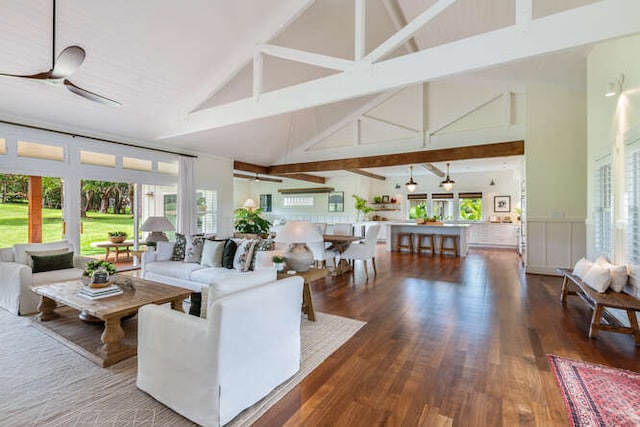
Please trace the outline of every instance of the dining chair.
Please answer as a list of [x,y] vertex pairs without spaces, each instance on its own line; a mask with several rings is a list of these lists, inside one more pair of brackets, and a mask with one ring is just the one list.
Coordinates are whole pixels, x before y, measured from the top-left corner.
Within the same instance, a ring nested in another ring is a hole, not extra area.
[[326,233],[327,227],[327,223],[314,223],[317,227],[321,235],[328,234]]
[[325,242],[311,242],[306,244],[309,248],[313,254],[314,258],[314,263],[316,267],[325,268],[327,267],[327,261],[331,261],[335,267],[336,263],[336,257],[339,255],[338,252],[332,249],[327,249],[325,246]]
[[369,227],[366,232],[364,241],[363,243],[357,242],[352,243],[341,255],[341,258],[348,260],[350,262],[354,261],[354,268],[355,266],[355,260],[362,260],[364,268],[366,279],[369,279],[368,273],[367,260],[371,260],[373,267],[374,275],[377,275],[375,260],[375,255],[378,235],[380,231],[380,224],[376,224]]
[[331,234],[338,235],[343,235],[352,236],[353,234],[353,225],[350,223],[335,223],[333,226],[333,233]]

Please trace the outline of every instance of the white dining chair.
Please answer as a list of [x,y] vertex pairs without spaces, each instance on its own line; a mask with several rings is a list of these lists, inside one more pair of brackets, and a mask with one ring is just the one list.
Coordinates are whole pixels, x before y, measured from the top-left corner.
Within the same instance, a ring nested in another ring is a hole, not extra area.
[[355,260],[362,260],[366,278],[368,280],[369,278],[368,273],[367,260],[371,260],[373,267],[374,275],[377,275],[377,271],[375,261],[375,256],[377,240],[380,229],[380,224],[376,224],[369,227],[366,232],[364,241],[363,243],[357,242],[352,243],[341,255],[341,258],[353,263],[355,268]]

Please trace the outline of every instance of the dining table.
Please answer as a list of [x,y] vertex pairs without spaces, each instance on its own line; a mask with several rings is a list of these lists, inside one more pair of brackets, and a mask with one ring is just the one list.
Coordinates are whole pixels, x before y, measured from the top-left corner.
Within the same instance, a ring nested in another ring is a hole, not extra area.
[[[331,235],[327,234],[323,236],[324,242],[332,244],[327,250],[335,250],[340,256],[349,247],[351,243],[365,239],[360,236],[336,235]],[[345,273],[351,271],[351,267],[347,260],[340,257],[340,259],[332,272],[332,276],[337,276]]]

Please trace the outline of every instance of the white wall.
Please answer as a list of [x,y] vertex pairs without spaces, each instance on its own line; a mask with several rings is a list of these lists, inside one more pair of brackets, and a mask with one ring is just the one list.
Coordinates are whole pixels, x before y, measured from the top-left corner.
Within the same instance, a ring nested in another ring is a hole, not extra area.
[[[626,229],[626,216],[624,202],[626,187],[624,171],[625,144],[633,134],[637,137],[640,124],[640,58],[637,54],[640,50],[640,35],[600,44],[592,49],[588,57],[588,101],[589,205],[591,213],[595,196],[593,186],[594,165],[597,160],[608,155],[612,157],[612,176],[614,188],[614,205],[613,262],[622,264],[627,262],[625,239]],[[621,74],[625,75],[622,95],[611,97],[603,97],[609,83],[619,79]],[[632,267],[631,291],[640,296],[637,267]],[[588,254],[592,257],[596,256],[593,239],[593,231],[589,220]]]
[[586,97],[584,93],[550,85],[534,84],[527,87],[527,124],[525,149],[526,167],[527,215],[527,272],[554,274],[554,266],[571,266],[585,254],[586,238],[585,232],[587,175]]

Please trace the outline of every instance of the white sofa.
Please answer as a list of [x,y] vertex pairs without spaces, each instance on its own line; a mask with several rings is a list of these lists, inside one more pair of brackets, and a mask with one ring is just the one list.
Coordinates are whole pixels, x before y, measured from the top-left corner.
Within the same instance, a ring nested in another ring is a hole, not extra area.
[[141,307],[138,317],[138,365],[137,386],[167,406],[193,421],[204,426],[218,426],[227,423],[243,410],[261,399],[299,370],[301,357],[300,328],[303,279],[299,277],[291,277],[238,292],[216,300],[209,307],[207,319],[187,315],[163,306],[149,305]]
[[200,297],[203,289],[207,287],[207,296],[210,301],[218,299],[226,295],[276,280],[277,274],[272,262],[272,251],[257,252],[254,271],[241,272],[223,267],[204,267],[199,263],[165,260],[158,260],[158,252],[148,251],[142,254],[141,265],[142,275],[145,279],[185,288],[192,290],[192,301],[191,314],[200,315]]
[[73,245],[67,241],[57,241],[59,242],[22,244],[17,244],[10,248],[0,248],[0,306],[12,313],[23,315],[36,312],[39,298],[31,289],[36,286],[66,280],[81,279],[85,263],[93,258],[78,256],[73,256],[73,268],[36,273],[32,273],[32,268],[29,264],[29,253],[48,253],[66,249],[73,252]]

